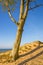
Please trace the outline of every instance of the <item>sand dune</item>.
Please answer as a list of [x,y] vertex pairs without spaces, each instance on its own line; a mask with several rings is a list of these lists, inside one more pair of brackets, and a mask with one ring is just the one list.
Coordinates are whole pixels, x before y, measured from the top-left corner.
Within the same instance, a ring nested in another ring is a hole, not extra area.
[[11,52],[11,50],[4,52],[0,53],[0,65],[43,65],[43,42],[38,41],[34,41],[34,42],[24,44],[24,45],[19,48],[19,58],[14,62],[15,61],[11,61],[11,57],[9,56]]

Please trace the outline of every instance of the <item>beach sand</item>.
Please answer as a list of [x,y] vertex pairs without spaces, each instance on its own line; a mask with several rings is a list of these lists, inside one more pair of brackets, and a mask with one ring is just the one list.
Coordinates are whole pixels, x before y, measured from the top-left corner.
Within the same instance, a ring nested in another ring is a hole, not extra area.
[[10,56],[12,50],[11,50],[4,52],[0,53],[0,65],[43,65],[43,42],[38,41],[34,41],[34,42],[24,44],[24,45],[19,48],[19,58],[15,61],[10,60],[13,58]]

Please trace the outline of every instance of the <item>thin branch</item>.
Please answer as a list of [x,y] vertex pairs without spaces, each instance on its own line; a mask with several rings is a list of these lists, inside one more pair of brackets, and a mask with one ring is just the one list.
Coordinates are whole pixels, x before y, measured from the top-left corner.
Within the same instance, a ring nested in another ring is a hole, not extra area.
[[10,11],[10,9],[8,5],[9,5],[8,1],[6,0],[4,0],[6,6],[8,10],[8,15],[9,13],[10,18],[12,21],[13,22],[18,26],[20,24],[17,22],[16,21],[13,17]]
[[38,4],[40,5],[37,5],[28,9],[28,10],[32,10],[38,7],[43,6],[43,4]]
[[37,0],[30,0],[30,2],[35,2]]
[[18,26],[20,24],[17,22],[16,21],[13,17],[10,11],[10,10],[9,8],[8,13],[12,21]]

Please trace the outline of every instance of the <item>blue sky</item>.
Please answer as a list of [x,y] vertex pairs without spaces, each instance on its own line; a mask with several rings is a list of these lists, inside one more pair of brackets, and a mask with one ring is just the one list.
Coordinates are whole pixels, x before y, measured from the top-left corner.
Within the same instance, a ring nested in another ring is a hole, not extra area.
[[[34,41],[39,40],[43,42],[43,7],[38,7],[40,8],[37,8],[33,10],[28,12],[28,14],[24,28],[24,31],[22,36],[21,45],[26,44],[24,43],[28,43]],[[12,48],[15,40],[17,29],[16,25],[11,21],[7,12],[8,11],[5,12],[3,11],[1,5],[0,7],[0,48]],[[12,14],[13,16],[18,22],[19,16],[19,2],[16,9]],[[39,0],[38,4],[39,3],[43,3],[43,0]]]

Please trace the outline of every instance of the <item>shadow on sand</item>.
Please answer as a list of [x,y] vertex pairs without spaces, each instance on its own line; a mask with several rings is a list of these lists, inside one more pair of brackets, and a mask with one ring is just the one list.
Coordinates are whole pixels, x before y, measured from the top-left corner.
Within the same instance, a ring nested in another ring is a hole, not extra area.
[[[25,60],[18,64],[18,65],[22,65],[27,62],[41,55],[42,53],[43,55],[43,49],[41,52],[32,57]],[[38,47],[27,53],[21,55],[18,57],[23,57],[34,52],[39,49],[43,47],[43,46],[41,46],[39,45]]]

